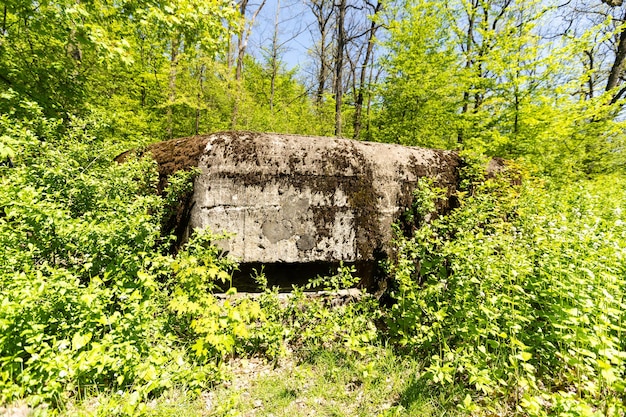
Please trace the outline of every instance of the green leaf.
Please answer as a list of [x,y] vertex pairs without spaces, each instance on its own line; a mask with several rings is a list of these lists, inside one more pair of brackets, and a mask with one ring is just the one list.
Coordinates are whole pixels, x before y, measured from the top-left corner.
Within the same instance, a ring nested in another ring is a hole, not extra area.
[[72,350],[77,351],[88,344],[91,340],[92,336],[92,333],[90,332],[83,334],[79,332],[74,334],[72,338]]

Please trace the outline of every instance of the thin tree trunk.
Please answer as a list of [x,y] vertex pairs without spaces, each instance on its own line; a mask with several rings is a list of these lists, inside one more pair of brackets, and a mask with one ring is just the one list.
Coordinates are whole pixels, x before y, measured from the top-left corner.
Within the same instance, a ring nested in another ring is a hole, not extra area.
[[2,34],[5,35],[6,35],[6,29],[7,11],[7,5],[5,4],[3,8],[3,17],[2,30]]
[[[471,9],[468,13],[468,27],[465,42],[465,52],[467,56],[465,67],[468,72],[470,71],[473,65],[473,61],[472,56],[474,39],[473,39],[475,20],[475,15],[478,5],[476,0],[474,0],[471,5]],[[469,110],[470,91],[465,91],[463,94],[463,99],[462,114],[467,114]],[[457,138],[457,142],[460,146],[464,140],[464,135],[462,130],[459,130]]]
[[[326,83],[329,73],[330,66],[327,60],[328,50],[327,51],[328,39],[328,28],[330,20],[333,14],[334,5],[331,4],[331,0],[311,0],[308,2],[309,8],[315,17],[320,36],[319,45],[319,66],[316,83],[317,85],[315,97],[316,103],[318,105],[322,104],[323,95],[326,90]],[[330,3],[330,8],[327,7]]]
[[169,90],[167,113],[167,134],[170,139],[173,138],[173,108],[176,97],[176,88],[177,66],[179,53],[180,41],[179,35],[177,33],[172,39],[171,44],[170,67],[169,80],[168,84]]
[[318,77],[316,97],[316,101],[318,105],[322,103],[324,92],[326,88],[326,80],[328,77],[328,64],[326,60],[326,56],[327,52],[325,42],[326,44],[326,35],[325,31],[321,33],[320,58],[320,71]]
[[[248,42],[254,22],[259,13],[267,1],[263,0],[248,22],[244,23],[238,35],[237,56],[235,78],[235,86],[236,90],[235,95],[235,99],[233,105],[232,124],[232,129],[236,130],[239,110],[239,105],[242,93],[243,66]],[[242,17],[245,18],[248,0],[241,0],[240,7],[240,12]]]
[[340,0],[338,5],[337,28],[335,71],[335,84],[334,88],[335,102],[335,135],[339,137],[342,135],[342,110],[343,88],[343,64],[344,52],[346,41],[345,23],[346,7],[347,7],[346,0]]
[[275,20],[274,31],[272,41],[271,63],[270,61],[271,68],[270,101],[269,100],[270,108],[270,112],[273,116],[274,108],[274,102],[276,86],[276,80],[278,73],[278,30],[280,10],[280,0],[276,0],[276,7]]
[[[366,112],[366,121],[367,119],[366,133],[368,138],[371,138],[371,114],[372,94],[369,94],[367,99]],[[369,74],[369,82],[368,80],[369,85],[374,85],[378,84],[379,77],[381,73],[380,70],[374,78],[374,72],[373,67]],[[374,57],[371,58],[374,60]]]
[[[613,64],[608,77],[606,86],[605,91],[610,91],[619,85],[620,81],[620,77],[623,71],[624,62],[626,58],[626,29],[621,28],[621,32],[619,37],[618,46]],[[622,20],[622,21],[626,21],[626,11]]]
[[[358,89],[355,102],[354,129],[354,133],[353,135],[354,139],[359,139],[362,125],[362,109],[364,101],[364,94],[367,69],[373,53],[374,43],[374,39],[378,26],[375,19],[372,19],[371,25],[369,31],[368,41],[367,45],[366,52],[360,72]],[[376,16],[382,7],[382,1],[378,1],[375,7],[373,15]]]
[[206,65],[202,64],[199,69],[199,89],[197,95],[197,100],[195,120],[195,134],[198,135],[199,131],[201,111],[202,100],[203,90],[203,84],[204,78],[205,66]]
[[593,73],[595,69],[595,64],[593,52],[592,50],[585,50],[584,53],[588,57],[589,61],[589,77],[587,81],[588,88],[587,97],[588,99],[592,99],[595,94],[595,89],[594,78]]
[[[241,80],[243,69],[243,60],[245,52],[244,40],[245,28],[245,23],[243,24],[237,35],[237,56],[235,62],[235,78],[234,89],[235,87],[231,125],[231,129],[236,131],[238,119],[240,95],[241,91]],[[245,20],[245,16],[248,0],[241,0],[239,5],[241,15]]]

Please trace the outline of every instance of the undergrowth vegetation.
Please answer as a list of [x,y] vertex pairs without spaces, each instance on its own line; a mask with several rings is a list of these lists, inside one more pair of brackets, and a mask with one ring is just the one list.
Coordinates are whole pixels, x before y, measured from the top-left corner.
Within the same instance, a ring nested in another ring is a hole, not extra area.
[[[105,392],[118,398],[101,404],[103,415],[131,415],[147,413],[147,402],[170,389],[180,389],[194,397],[227,377],[226,359],[260,353],[271,360],[285,354],[288,345],[343,345],[345,349],[365,352],[367,344],[379,337],[372,323],[378,312],[375,302],[348,304],[332,312],[324,302],[306,303],[303,287],[286,303],[280,302],[276,291],[268,287],[260,299],[220,300],[213,295],[218,283],[228,285],[237,263],[222,254],[213,243],[222,237],[206,232],[197,232],[175,256],[170,253],[170,236],[162,236],[163,224],[179,197],[188,191],[194,172],[176,174],[161,197],[157,193],[157,168],[151,159],[127,159],[122,165],[112,161],[118,152],[138,144],[123,143],[116,146],[99,120],[74,120],[65,125],[43,117],[33,103],[22,103],[24,109],[35,113],[19,120],[0,117],[0,131],[11,145],[2,156],[10,159],[0,169],[0,405],[22,400],[55,415],[69,404]],[[326,282],[334,288],[355,282],[349,269],[344,269]],[[227,293],[236,296],[235,287]]]
[[[624,179],[616,175],[575,182],[521,177],[517,167],[491,179],[481,175],[485,161],[467,155],[462,190],[456,194],[460,206],[444,216],[430,219],[433,206],[443,193],[424,180],[415,193],[415,204],[396,228],[395,255],[385,264],[390,277],[390,305],[382,306],[372,296],[338,304],[324,297],[311,299],[298,287],[282,298],[259,271],[257,280],[264,292],[254,299],[238,297],[233,287],[226,298],[214,295],[219,284],[228,286],[236,264],[213,245],[221,237],[199,231],[175,256],[170,253],[170,237],[162,235],[162,223],[179,195],[185,194],[193,172],[173,176],[163,198],[157,194],[157,173],[152,160],[130,158],[123,164],[112,162],[117,153],[141,143],[117,143],[107,133],[107,127],[95,117],[60,123],[40,115],[36,106],[22,103],[22,112],[33,113],[21,119],[0,117],[0,133],[10,146],[1,152],[11,160],[0,168],[0,404],[26,402],[40,414],[159,415],[153,402],[176,391],[185,399],[197,398],[230,377],[229,360],[257,355],[273,363],[290,356],[308,370],[308,378],[328,378],[338,368],[329,384],[348,384],[355,389],[332,400],[357,401],[352,392],[367,390],[358,401],[383,391],[390,399],[327,412],[334,415],[433,415],[436,411],[421,411],[412,398],[438,398],[436,406],[461,415],[624,415],[626,360],[624,282],[626,275],[626,192],[618,186]],[[333,275],[315,280],[309,286],[334,291],[354,285],[358,278],[350,267],[343,266]],[[236,414],[237,401],[229,409],[225,403],[211,411],[217,415]],[[403,380],[394,379],[390,367],[412,365],[398,373]],[[333,365],[318,362],[330,352]],[[325,369],[324,375],[313,375],[311,369]],[[77,411],[74,406],[85,403],[85,411]],[[200,414],[193,406],[188,415]]]
[[[422,358],[426,367],[421,378],[443,391],[452,385],[462,386],[467,392],[460,404],[467,413],[487,410],[528,415],[623,415],[626,384],[624,362],[626,358],[624,281],[626,277],[626,219],[622,210],[626,196],[623,190],[613,186],[621,180],[618,176],[601,178],[584,183],[557,183],[525,178],[521,186],[512,185],[517,179],[511,174],[483,181],[468,181],[466,191],[460,194],[461,206],[448,215],[427,223],[415,223],[411,235],[397,238],[397,257],[391,268],[397,286],[393,294],[397,301],[388,314],[390,336],[409,354]],[[437,190],[425,183],[416,192],[416,201],[432,201],[442,196]]]

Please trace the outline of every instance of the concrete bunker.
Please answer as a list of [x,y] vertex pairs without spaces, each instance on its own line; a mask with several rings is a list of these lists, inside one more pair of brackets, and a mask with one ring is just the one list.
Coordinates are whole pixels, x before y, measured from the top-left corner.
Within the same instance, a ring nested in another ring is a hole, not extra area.
[[289,290],[292,284],[302,284],[319,274],[333,273],[340,263],[355,265],[362,285],[376,292],[379,278],[378,263],[389,253],[392,236],[392,224],[411,205],[413,192],[421,178],[430,177],[440,187],[448,190],[448,198],[437,207],[437,212],[445,212],[454,205],[453,193],[458,183],[458,171],[461,161],[455,152],[333,138],[245,132],[224,132],[171,140],[150,145],[147,150],[159,164],[159,188],[163,189],[169,176],[178,170],[196,167],[201,171],[195,180],[193,191],[180,206],[166,227],[176,232],[179,246],[194,229],[209,228],[214,232],[231,232],[234,237],[217,243],[240,261],[240,269],[232,279],[239,290],[250,290],[254,285],[249,273],[263,266],[270,283]]

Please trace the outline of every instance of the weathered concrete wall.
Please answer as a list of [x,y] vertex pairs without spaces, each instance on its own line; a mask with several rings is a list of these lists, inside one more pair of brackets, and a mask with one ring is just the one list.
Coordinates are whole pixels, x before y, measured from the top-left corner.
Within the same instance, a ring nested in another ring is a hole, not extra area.
[[[186,231],[196,228],[209,228],[213,231],[235,233],[234,237],[221,244],[244,264],[298,264],[302,266],[332,264],[341,261],[365,264],[374,262],[388,251],[391,238],[391,225],[411,203],[413,190],[421,177],[432,177],[440,186],[452,190],[457,186],[460,158],[453,152],[331,138],[270,134],[231,132],[173,140],[152,145],[149,149],[159,164],[162,180],[176,170],[196,166],[202,171],[195,183],[188,216],[179,216],[178,220]],[[449,201],[438,208],[442,211],[448,209]]]

